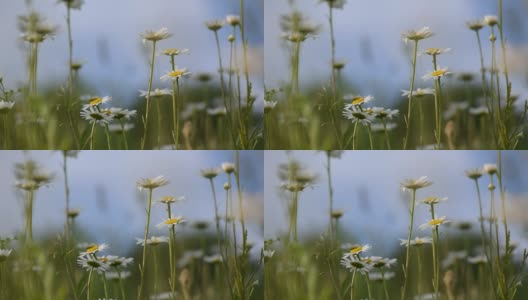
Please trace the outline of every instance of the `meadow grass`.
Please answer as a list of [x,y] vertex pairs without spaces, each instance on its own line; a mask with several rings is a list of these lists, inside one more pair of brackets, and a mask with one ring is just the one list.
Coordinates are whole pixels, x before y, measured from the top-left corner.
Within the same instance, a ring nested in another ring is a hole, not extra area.
[[[188,26],[200,26],[205,31],[213,32],[218,51],[211,51],[211,56],[218,55],[219,66],[211,66],[210,70],[203,72],[176,66],[184,61],[183,55],[188,49],[166,48],[175,42],[169,29],[149,30],[138,34],[149,54],[149,72],[145,76],[145,86],[135,99],[127,99],[129,108],[114,107],[111,95],[98,95],[97,87],[87,86],[82,75],[83,60],[75,59],[75,33],[71,25],[75,20],[77,13],[82,13],[83,1],[60,0],[57,9],[65,8],[68,43],[68,78],[63,82],[49,86],[43,86],[41,78],[47,75],[39,72],[39,50],[49,46],[48,41],[60,33],[59,26],[53,25],[28,4],[28,15],[18,16],[18,25],[22,35],[21,40],[27,53],[27,81],[19,86],[5,87],[1,76],[0,115],[2,119],[3,149],[161,149],[254,149],[263,147],[262,134],[262,114],[255,109],[256,96],[253,91],[249,73],[248,44],[244,0],[240,0],[239,15],[231,15],[221,19],[207,21],[203,20]],[[231,50],[229,64],[222,64],[222,45],[230,45]],[[171,71],[162,76],[157,73],[158,68]],[[168,83],[158,87],[158,78]],[[229,84],[223,80],[226,75],[229,79]],[[232,34],[227,35],[228,26]],[[4,77],[9,78],[9,72]]]
[[[467,185],[476,187],[475,198],[479,205],[473,220],[455,221],[450,218],[450,212],[443,208],[448,198],[441,196],[431,196],[427,189],[434,184],[427,176],[411,179],[402,179],[400,184],[409,213],[408,218],[409,226],[406,238],[395,237],[391,240],[397,250],[392,251],[391,257],[379,257],[376,253],[385,251],[375,241],[377,233],[369,228],[370,224],[364,222],[352,228],[340,227],[341,218],[348,217],[354,218],[361,213],[353,203],[337,209],[333,207],[333,190],[347,187],[334,186],[332,182],[332,161],[339,163],[343,151],[323,151],[326,156],[326,178],[322,178],[306,168],[302,162],[295,160],[295,154],[289,155],[289,161],[278,166],[278,176],[282,182],[279,197],[284,203],[284,214],[289,221],[287,230],[274,236],[268,236],[264,246],[265,266],[264,271],[266,299],[437,299],[525,299],[527,291],[522,284],[527,276],[525,268],[528,252],[518,248],[512,239],[506,211],[508,198],[504,191],[507,184],[503,180],[502,152],[498,151],[496,162],[477,168],[459,172],[467,178]],[[328,189],[328,199],[317,199],[328,202],[329,211],[319,211],[328,221],[328,227],[309,232],[305,230],[302,238],[297,235],[297,219],[307,217],[298,213],[309,209],[301,197],[315,189]],[[420,225],[415,218],[417,211],[429,212],[429,219]],[[360,244],[354,235],[369,233],[366,238],[372,241]],[[487,199],[491,201],[489,210],[482,210],[482,201]],[[488,186],[489,196],[480,193],[482,183]],[[392,194],[387,190],[384,197],[390,199]],[[383,243],[386,247],[392,242]],[[391,225],[384,222],[383,227]]]
[[[77,226],[77,219],[83,216],[83,212],[72,207],[69,184],[72,180],[69,175],[67,161],[77,158],[77,151],[63,151],[64,200],[64,231],[48,233],[37,237],[33,235],[33,222],[40,214],[35,203],[50,199],[40,199],[39,190],[47,188],[60,188],[56,174],[47,171],[37,162],[31,159],[15,165],[16,184],[23,207],[25,222],[23,231],[0,237],[0,299],[170,299],[201,300],[214,299],[258,299],[262,297],[262,280],[263,256],[249,240],[247,226],[244,189],[240,182],[241,170],[238,152],[234,154],[235,160],[210,169],[196,170],[195,175],[203,177],[203,189],[211,188],[211,206],[215,207],[214,220],[189,220],[179,214],[179,203],[186,201],[184,197],[162,196],[164,187],[171,183],[163,176],[139,179],[135,185],[140,191],[145,207],[145,228],[143,236],[136,239],[136,247],[121,250],[110,243],[83,242],[101,238],[91,237],[81,228]],[[224,186],[225,196],[216,195],[215,186],[221,179],[227,182]],[[166,210],[166,216],[161,220],[150,218],[155,210]],[[226,216],[218,208],[226,207]],[[123,258],[114,254],[126,254]]]
[[[314,23],[300,11],[301,5],[292,6],[292,12],[280,16],[283,44],[289,58],[291,74],[287,80],[278,86],[268,87],[265,99],[265,145],[266,149],[433,149],[514,149],[527,147],[523,133],[528,103],[512,92],[512,85],[507,63],[507,39],[503,25],[506,17],[501,0],[497,1],[497,16],[489,15],[466,24],[466,34],[475,33],[475,63],[480,62],[480,68],[469,72],[452,72],[453,67],[444,67],[443,56],[451,48],[423,48],[423,40],[435,41],[434,32],[428,27],[404,32],[401,37],[410,54],[409,86],[402,86],[401,97],[393,100],[394,108],[381,107],[375,95],[383,93],[377,90],[364,91],[342,77],[344,68],[355,68],[354,62],[337,59],[335,54],[340,45],[339,40],[355,38],[335,36],[335,16],[346,6],[358,6],[358,4],[340,0],[319,0],[320,13],[327,15],[330,39],[327,54],[330,58],[328,69],[328,79],[323,82],[299,82],[299,75],[304,66],[308,67],[311,63],[302,57],[302,49],[310,47],[312,39],[317,38],[322,29],[320,25]],[[417,64],[429,59],[431,63],[430,71],[425,74],[417,74]],[[490,49],[491,55],[485,58],[483,48]],[[464,25],[460,23],[460,32],[464,31]],[[386,96],[391,91],[383,91]],[[490,37],[483,41],[482,36]]]

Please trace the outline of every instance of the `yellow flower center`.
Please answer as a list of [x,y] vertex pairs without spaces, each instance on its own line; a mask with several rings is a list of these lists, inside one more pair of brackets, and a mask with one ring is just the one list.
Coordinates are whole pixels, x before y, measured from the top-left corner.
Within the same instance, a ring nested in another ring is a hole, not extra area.
[[174,70],[176,71],[171,71],[168,75],[171,77],[180,77],[184,75],[185,73],[185,71],[183,70]]
[[99,250],[99,246],[95,245],[94,246],[88,247],[86,250],[87,253],[91,253],[95,252]]
[[166,219],[165,224],[170,225],[172,225],[180,223],[181,219],[179,218],[172,218],[167,220]]
[[360,246],[355,246],[357,247],[353,247],[350,251],[351,254],[356,254],[362,251],[363,248]]
[[445,75],[446,71],[447,70],[438,70],[434,71],[430,74],[434,77],[439,77]]
[[98,105],[102,103],[102,98],[98,97],[97,97],[90,99],[89,104],[89,105],[94,106]]
[[429,224],[432,226],[436,226],[439,225],[443,223],[443,220],[441,219],[435,219],[430,221],[429,220]]
[[365,99],[364,97],[360,96],[356,97],[354,97],[351,102],[352,105],[359,105],[363,103]]

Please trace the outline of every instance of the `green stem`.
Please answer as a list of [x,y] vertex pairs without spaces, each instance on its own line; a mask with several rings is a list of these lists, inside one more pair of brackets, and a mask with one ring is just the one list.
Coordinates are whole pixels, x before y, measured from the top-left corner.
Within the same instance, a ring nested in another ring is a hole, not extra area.
[[382,271],[382,278],[383,288],[384,290],[385,300],[389,300],[390,299],[389,296],[388,290],[385,277],[385,273],[386,272]]
[[102,273],[103,285],[104,289],[105,299],[109,299],[107,285],[106,276],[104,272]]
[[119,121],[121,126],[123,141],[124,139],[125,149],[128,150],[129,148],[127,138],[125,130],[125,126],[123,121],[121,118]]
[[332,238],[332,235],[334,231],[332,218],[333,206],[333,190],[331,176],[331,158],[330,151],[326,151],[327,161],[327,169],[326,167],[328,183],[329,195],[329,228],[330,238]]
[[142,262],[140,270],[141,276],[139,289],[138,296],[138,300],[141,300],[143,287],[144,283],[144,278],[146,262],[147,252],[147,242],[149,230],[152,201],[152,197],[153,189],[149,188],[148,202],[147,215],[147,221],[145,229],[144,241],[143,248]]
[[122,278],[121,271],[118,269],[117,271],[119,279],[119,285],[122,299],[125,300],[126,300],[126,296]]
[[153,45],[152,50],[150,68],[150,74],[148,86],[146,106],[146,110],[144,122],[144,133],[143,137],[141,141],[141,150],[144,150],[147,137],[148,127],[149,112],[150,102],[150,98],[151,94],[153,77],[154,67],[155,53],[156,45],[156,41],[153,41]]
[[72,66],[73,64],[73,43],[71,25],[71,9],[68,3],[67,6],[67,16],[66,20],[67,24],[68,38],[69,65],[68,90],[69,94],[67,98],[66,106],[66,110],[68,118],[71,132],[72,131],[77,150],[80,148],[80,143],[77,130],[74,125],[73,119],[71,113],[71,101],[73,97],[73,84],[74,78]]
[[111,148],[111,143],[109,131],[109,127],[108,124],[105,123],[105,133],[107,141],[108,149],[109,150],[111,150],[112,146]]
[[[174,299],[176,295],[175,296],[176,281],[175,274],[174,261],[173,263],[174,258],[174,254],[175,234],[175,230],[173,225],[170,229],[169,240],[169,255],[170,277],[171,299]],[[169,202],[167,205],[168,218],[171,218],[172,213],[171,212],[171,207]]]
[[96,122],[93,122],[90,135],[90,150],[91,150],[95,149],[93,148],[94,142],[95,128]]
[[401,300],[402,300],[406,299],[406,293],[407,285],[409,274],[408,275],[410,256],[410,250],[411,246],[410,243],[413,229],[414,217],[415,206],[416,194],[416,189],[412,189],[412,199],[410,215],[410,222],[407,242],[406,257],[404,272],[404,283],[401,294]]
[[350,290],[350,299],[353,300],[354,300],[354,288],[355,282],[356,270],[354,270],[352,274]]
[[69,223],[69,219],[68,214],[70,210],[69,202],[70,198],[70,192],[68,180],[67,165],[67,153],[65,150],[62,152],[63,156],[63,172],[64,176],[65,194],[66,203],[65,214],[66,218],[65,225],[65,234],[66,242],[69,246],[68,240],[69,241],[70,232]]
[[406,135],[404,141],[404,150],[408,149],[407,148],[409,137],[409,132],[411,125],[411,120],[412,104],[414,87],[416,70],[417,55],[418,49],[418,41],[416,40],[414,44],[413,58],[412,69],[411,83],[409,97],[408,106],[408,110],[406,126]]
[[88,278],[87,289],[87,300],[90,300],[90,293],[91,281],[93,270],[94,269],[90,269]]
[[384,118],[382,121],[384,129],[385,137],[388,151],[389,150],[391,150],[391,145],[389,136],[387,128],[386,121]]
[[[177,106],[176,83],[173,79],[171,83],[172,87],[172,100],[173,120],[173,138],[175,145],[175,150],[176,148],[177,150],[178,146],[176,139],[176,130],[178,121]],[[175,60],[174,56],[171,56],[171,63],[172,71],[176,70],[175,69]],[[222,94],[223,92],[223,86],[222,88]]]
[[371,300],[372,300],[371,290],[370,281],[369,274],[367,271],[366,276],[367,285],[368,293],[368,299]]

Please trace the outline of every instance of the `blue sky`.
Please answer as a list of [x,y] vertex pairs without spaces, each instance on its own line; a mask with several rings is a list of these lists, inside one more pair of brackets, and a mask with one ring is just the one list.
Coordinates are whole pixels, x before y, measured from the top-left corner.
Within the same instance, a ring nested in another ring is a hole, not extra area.
[[[219,166],[222,162],[235,160],[235,151],[82,151],[76,159],[71,159],[68,164],[72,207],[82,209],[77,224],[88,232],[99,242],[111,242],[114,246],[129,245],[135,242],[135,237],[140,236],[144,228],[145,214],[144,210],[147,194],[139,192],[135,184],[138,179],[163,175],[170,180],[170,185],[154,190],[154,198],[158,199],[166,195],[183,196],[187,199],[176,207],[175,214],[181,214],[190,221],[203,220],[214,221],[214,211],[210,188],[207,180],[200,176],[200,169]],[[11,234],[23,228],[24,221],[21,198],[17,198],[14,174],[14,164],[31,158],[39,162],[45,169],[55,173],[57,177],[49,187],[42,188],[37,192],[34,221],[34,230],[36,234],[61,232],[64,224],[63,212],[65,205],[64,187],[62,172],[62,156],[61,152],[39,151],[0,151],[0,190],[4,191],[0,201],[0,235]],[[247,207],[251,210],[254,217],[250,227],[250,239],[257,243],[262,241],[263,173],[263,151],[241,151],[241,182],[247,197]],[[152,222],[157,225],[167,215],[163,206],[155,205],[153,209]],[[223,209],[224,198],[222,186],[227,179],[224,174],[215,179],[220,205]],[[154,229],[155,234],[162,234],[158,230]]]
[[[428,196],[449,197],[448,202],[439,205],[437,209],[439,215],[444,215],[455,221],[469,220],[474,221],[478,218],[478,206],[473,182],[464,176],[464,170],[481,166],[485,163],[496,163],[497,151],[348,151],[339,159],[334,159],[332,171],[334,191],[334,207],[346,211],[341,221],[341,228],[357,237],[355,242],[368,243],[386,255],[398,245],[398,238],[405,237],[409,220],[407,206],[410,201],[410,193],[401,191],[400,183],[403,179],[427,176],[434,184],[430,187],[418,191],[417,198],[422,199]],[[299,204],[299,235],[304,236],[309,234],[317,235],[324,232],[327,226],[328,192],[326,172],[326,157],[322,152],[308,151],[265,151],[265,237],[270,238],[287,230],[286,206],[279,196],[280,181],[277,177],[277,166],[287,161],[289,156],[301,162],[320,176],[316,185],[303,191]],[[526,246],[528,241],[525,232],[527,221],[521,212],[528,210],[528,178],[521,176],[528,165],[528,151],[503,152],[505,186],[508,193],[508,210],[511,215],[510,221],[514,238]],[[430,217],[427,207],[419,206],[416,217],[416,224],[422,224]],[[485,212],[489,206],[489,195],[485,189],[489,181],[486,177],[481,182]]]
[[[344,59],[348,64],[344,70],[344,76],[358,88],[352,92],[363,94],[371,94],[383,104],[398,96],[400,89],[408,89],[411,65],[409,50],[401,39],[401,34],[410,29],[418,29],[428,25],[436,35],[420,44],[424,48],[429,47],[452,48],[452,51],[439,57],[439,64],[450,68],[451,71],[469,71],[478,72],[480,68],[475,34],[464,26],[466,21],[477,19],[489,14],[497,14],[497,0],[452,0],[434,1],[412,0],[381,0],[357,1],[349,0],[343,10],[336,10],[334,14],[337,59]],[[328,7],[317,0],[295,0],[295,8],[323,27],[317,38],[308,40],[303,44],[301,54],[301,88],[314,80],[328,80],[330,73],[330,38],[328,20]],[[268,88],[276,88],[280,81],[289,80],[289,65],[287,53],[280,38],[281,30],[279,24],[280,15],[291,11],[287,0],[267,0],[265,4],[265,81]],[[523,17],[528,8],[528,1],[504,1],[506,21],[505,26],[508,42],[512,52],[510,71],[514,72],[514,92],[524,94],[526,89],[527,43],[528,21]],[[418,85],[426,85],[420,77],[432,69],[430,59],[423,57],[418,62],[417,71]],[[486,43],[490,30],[482,31],[482,37]],[[485,55],[490,58],[489,41],[484,49]],[[386,89],[379,89],[381,84]]]
[[[229,14],[239,14],[239,0],[218,1],[214,0],[202,0],[184,1],[162,0],[151,1],[143,0],[88,0],[80,11],[72,11],[72,27],[74,43],[74,57],[88,62],[81,72],[82,78],[95,88],[93,94],[113,95],[115,100],[122,101],[137,96],[137,89],[145,89],[148,82],[148,50],[141,42],[139,34],[148,29],[158,29],[166,26],[174,36],[159,43],[160,50],[170,47],[188,48],[191,52],[177,60],[177,66],[189,68],[191,72],[216,72],[218,66],[214,36],[205,26],[204,22],[211,19],[223,18]],[[25,61],[25,54],[18,39],[20,34],[16,20],[17,16],[27,14],[28,10],[23,0],[0,0],[0,13],[2,42],[0,60],[0,75],[5,76],[8,86],[12,87],[16,84],[26,80]],[[58,5],[56,0],[39,0],[34,2],[34,8],[51,22],[60,25],[59,35],[53,40],[47,41],[40,47],[39,68],[39,81],[45,84],[54,80],[63,81],[67,76],[67,64],[68,58],[66,16],[64,5]],[[263,0],[258,0],[246,1],[247,23],[249,36],[252,77],[256,94],[262,99],[263,62],[262,58],[263,36]],[[154,77],[158,78],[170,68],[169,61],[161,55],[158,59]],[[219,32],[223,45],[224,63],[228,62],[228,50],[227,36],[232,32],[227,27]]]

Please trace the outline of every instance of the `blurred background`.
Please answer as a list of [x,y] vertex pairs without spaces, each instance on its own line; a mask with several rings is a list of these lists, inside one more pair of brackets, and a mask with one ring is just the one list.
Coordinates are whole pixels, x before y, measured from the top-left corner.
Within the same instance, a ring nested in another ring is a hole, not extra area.
[[[404,44],[401,34],[408,30],[429,26],[436,36],[420,43],[420,48],[424,49],[429,47],[452,48],[450,52],[439,57],[439,64],[448,68],[454,72],[479,72],[480,65],[475,34],[465,27],[465,22],[481,18],[485,15],[497,15],[497,0],[471,0],[463,1],[455,0],[433,1],[407,0],[394,1],[388,0],[354,1],[350,0],[345,4],[344,10],[334,10],[334,23],[336,42],[336,59],[348,62],[343,71],[348,91],[360,94],[371,94],[378,100],[375,105],[388,105],[400,100],[400,89],[408,89],[411,67],[411,49]],[[328,6],[318,0],[266,0],[265,7],[265,82],[268,88],[277,88],[281,82],[289,81],[289,60],[285,42],[281,39],[280,16],[298,10],[307,16],[309,20],[321,26],[321,31],[315,39],[310,39],[303,43],[301,52],[300,75],[301,88],[309,88],[311,84],[330,81],[330,37],[328,21]],[[528,30],[528,21],[524,17],[528,9],[528,0],[504,1],[505,33],[507,39],[509,64],[514,93],[526,96],[527,86],[528,47],[526,37]],[[420,77],[432,69],[430,58],[423,57],[418,60],[417,71],[417,87],[429,86]],[[485,29],[480,33],[485,45],[484,54],[488,59],[491,54],[488,40],[489,30]],[[490,65],[489,59],[485,64]]]
[[[72,10],[72,28],[74,44],[74,59],[86,61],[80,73],[82,83],[94,87],[89,94],[112,95],[116,103],[127,103],[137,98],[139,89],[146,90],[148,81],[149,48],[143,45],[139,34],[147,30],[155,30],[166,26],[174,36],[159,43],[160,51],[166,48],[186,48],[190,50],[188,54],[177,58],[177,66],[187,68],[194,73],[205,72],[216,73],[218,66],[214,36],[203,23],[212,19],[221,19],[230,14],[239,15],[239,0],[218,1],[212,0],[181,1],[161,0],[154,1],[132,0],[117,0],[113,1],[91,0],[85,2],[80,11]],[[0,18],[2,22],[0,29],[2,40],[0,63],[0,76],[4,75],[6,86],[13,87],[17,84],[22,84],[26,79],[26,56],[17,26],[17,16],[28,14],[26,3],[31,3],[33,9],[42,14],[50,22],[61,27],[56,39],[47,42],[41,47],[39,57],[39,82],[43,85],[63,84],[68,77],[68,50],[65,6],[54,0],[23,1],[15,0],[0,0]],[[259,98],[255,110],[262,111],[263,51],[263,0],[253,0],[246,3],[250,71],[255,93]],[[163,86],[158,79],[170,69],[169,60],[159,57],[156,65],[154,87],[167,87],[166,82]],[[229,48],[227,40],[230,30],[224,29],[219,32],[223,47],[224,62],[228,62]]]
[[[68,173],[70,189],[71,208],[77,208],[81,211],[75,225],[81,235],[77,240],[84,239],[88,242],[108,243],[113,253],[124,255],[135,245],[135,238],[143,236],[145,221],[145,209],[147,201],[147,193],[138,191],[136,180],[164,175],[171,183],[155,190],[153,200],[157,201],[163,196],[185,197],[185,201],[174,205],[173,214],[184,216],[189,222],[183,232],[188,234],[193,232],[192,225],[195,221],[209,221],[209,234],[214,235],[214,208],[209,182],[200,175],[200,169],[218,167],[224,162],[235,162],[235,151],[81,151],[76,158],[68,158]],[[0,190],[5,191],[0,199],[0,236],[11,235],[24,229],[23,195],[15,188],[14,165],[29,159],[37,161],[45,170],[56,174],[55,178],[50,186],[39,189],[36,194],[34,221],[34,231],[37,239],[49,238],[63,232],[64,222],[65,197],[62,152],[38,151],[0,151]],[[263,178],[262,167],[263,151],[240,151],[240,161],[246,214],[248,219],[249,240],[257,245],[262,244],[263,230]],[[155,225],[166,219],[166,209],[164,205],[153,204],[151,223]],[[215,181],[220,210],[224,208],[225,198],[223,191],[223,185],[227,178],[224,174],[220,174]],[[166,235],[166,229],[159,229],[152,225],[152,235]],[[261,246],[255,246],[258,252]]]
[[[447,202],[437,205],[437,214],[454,222],[467,221],[474,223],[471,233],[478,236],[478,203],[474,183],[463,174],[466,169],[481,167],[485,163],[497,163],[497,151],[345,151],[340,159],[332,159],[332,178],[334,190],[334,210],[342,209],[345,213],[339,221],[339,228],[345,239],[354,238],[343,242],[371,244],[375,255],[393,255],[399,248],[399,238],[404,238],[408,232],[410,193],[401,191],[400,183],[405,179],[428,176],[433,185],[417,191],[417,201],[429,196],[448,197]],[[300,194],[298,218],[299,237],[304,240],[313,240],[326,231],[328,224],[328,188],[326,172],[326,156],[325,152],[305,151],[265,151],[265,238],[274,238],[286,233],[288,229],[288,219],[286,201],[280,197],[280,180],[278,176],[278,166],[293,158],[318,175],[318,180],[312,188],[308,188]],[[519,243],[520,250],[528,246],[528,220],[525,213],[528,209],[528,178],[522,175],[528,166],[528,151],[507,151],[502,153],[504,182],[507,200],[508,221],[512,232],[512,240]],[[489,212],[489,193],[486,188],[490,180],[485,175],[480,181],[484,213]],[[430,219],[428,207],[419,204],[416,209],[415,224],[420,225]],[[457,232],[454,228],[443,228],[442,235]],[[415,234],[420,236],[428,234],[416,228]]]

